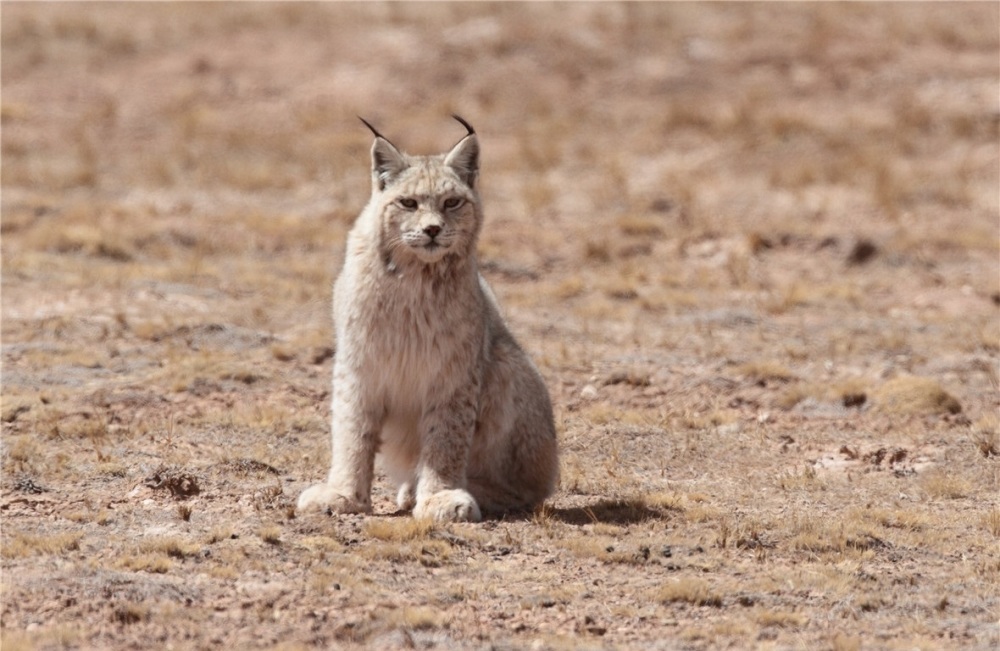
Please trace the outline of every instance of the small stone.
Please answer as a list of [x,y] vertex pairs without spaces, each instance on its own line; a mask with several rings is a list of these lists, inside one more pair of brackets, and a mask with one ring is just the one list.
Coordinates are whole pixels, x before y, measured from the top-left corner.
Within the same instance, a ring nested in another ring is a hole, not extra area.
[[871,241],[864,239],[859,239],[854,245],[848,254],[846,260],[849,265],[860,265],[868,262],[875,257],[879,250],[877,246]]
[[590,400],[596,398],[598,395],[598,391],[596,387],[592,384],[588,384],[581,390],[580,395],[581,398]]

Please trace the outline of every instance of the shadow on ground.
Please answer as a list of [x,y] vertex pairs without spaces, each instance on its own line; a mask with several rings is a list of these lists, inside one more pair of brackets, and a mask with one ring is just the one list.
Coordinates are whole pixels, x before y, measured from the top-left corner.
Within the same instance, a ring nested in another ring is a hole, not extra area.
[[508,521],[522,521],[536,518],[549,519],[577,526],[600,523],[619,525],[628,525],[669,518],[671,513],[679,511],[679,507],[659,506],[651,505],[641,498],[621,498],[617,499],[601,499],[591,504],[577,507],[559,508],[546,505],[536,512],[508,513],[492,519]]

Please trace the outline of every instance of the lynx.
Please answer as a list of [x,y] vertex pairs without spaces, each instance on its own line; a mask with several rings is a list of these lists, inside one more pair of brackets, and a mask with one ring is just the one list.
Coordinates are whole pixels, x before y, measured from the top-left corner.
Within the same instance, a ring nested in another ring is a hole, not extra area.
[[476,131],[462,118],[454,116],[468,132],[446,155],[412,156],[401,151],[363,119],[376,138],[371,148],[372,197],[348,234],[344,267],[334,286],[334,316],[337,344],[333,370],[332,463],[326,482],[306,489],[299,498],[298,509],[320,508],[339,513],[370,512],[375,458],[398,488],[397,505],[417,517],[443,521],[479,521],[483,515],[532,509],[553,492],[558,476],[557,442],[549,394],[538,370],[508,330],[493,293],[477,269],[477,242],[484,217],[478,188],[479,146]]

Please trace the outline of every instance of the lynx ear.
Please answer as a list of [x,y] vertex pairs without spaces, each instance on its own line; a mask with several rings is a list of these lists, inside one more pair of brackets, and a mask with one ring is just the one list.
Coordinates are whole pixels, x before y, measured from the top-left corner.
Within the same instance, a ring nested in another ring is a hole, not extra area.
[[452,149],[445,158],[445,164],[452,168],[470,188],[474,187],[478,175],[479,163],[479,149],[478,140],[474,130],[469,123],[457,115],[452,116],[467,128],[468,134],[458,143]]
[[386,186],[394,180],[408,165],[402,153],[386,138],[375,129],[372,125],[362,118],[358,118],[372,131],[376,138],[371,149],[373,182],[379,191],[384,190]]

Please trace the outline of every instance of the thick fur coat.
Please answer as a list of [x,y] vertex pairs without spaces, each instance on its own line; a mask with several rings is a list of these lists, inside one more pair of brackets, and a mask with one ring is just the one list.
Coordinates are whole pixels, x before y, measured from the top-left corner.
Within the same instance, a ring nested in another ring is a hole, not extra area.
[[477,521],[486,513],[533,509],[553,492],[558,476],[557,443],[549,394],[538,371],[508,330],[491,290],[478,272],[476,246],[484,216],[478,191],[479,145],[476,133],[461,117],[469,133],[444,156],[407,156],[377,132],[372,149],[372,197],[348,235],[345,263],[334,289],[334,317],[337,340],[333,379],[332,465],[326,482],[309,488],[299,497],[299,509],[327,508],[334,512],[370,512],[375,456],[379,454],[386,474],[399,485],[398,504],[418,516],[441,521]]

